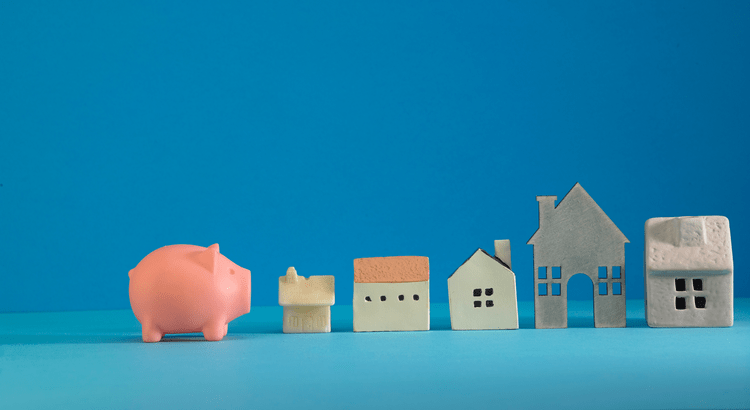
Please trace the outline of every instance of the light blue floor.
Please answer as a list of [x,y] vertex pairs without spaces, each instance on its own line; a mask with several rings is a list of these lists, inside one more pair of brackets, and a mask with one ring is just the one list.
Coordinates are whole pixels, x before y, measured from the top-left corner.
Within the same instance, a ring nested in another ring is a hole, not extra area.
[[628,329],[596,329],[579,326],[592,326],[590,302],[571,302],[570,323],[574,328],[553,330],[533,330],[533,303],[523,302],[519,304],[521,329],[513,331],[451,331],[447,304],[432,304],[432,332],[352,333],[352,306],[333,306],[333,334],[287,335],[281,333],[281,307],[258,307],[230,324],[228,336],[221,342],[205,342],[201,337],[169,336],[163,343],[142,344],[139,325],[130,311],[0,314],[0,409],[44,408],[286,408],[413,409],[448,408],[474,410],[514,408],[750,408],[750,299],[735,300],[735,326],[731,328],[699,329],[649,329],[644,322],[642,301],[628,301]]

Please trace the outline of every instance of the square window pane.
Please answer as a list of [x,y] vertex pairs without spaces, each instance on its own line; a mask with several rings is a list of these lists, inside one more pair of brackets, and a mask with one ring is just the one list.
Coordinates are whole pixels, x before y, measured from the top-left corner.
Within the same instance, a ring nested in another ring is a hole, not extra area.
[[555,279],[560,279],[561,277],[561,267],[553,267],[551,268],[552,274],[552,278]]
[[621,267],[619,266],[613,266],[612,269],[612,278],[616,279],[620,279],[621,277]]
[[692,280],[693,284],[693,290],[696,291],[701,291],[703,290],[703,286],[702,279],[694,279]]
[[675,279],[675,287],[676,291],[685,291],[686,289],[685,279]]
[[598,291],[599,295],[607,295],[607,283],[605,282],[603,282],[598,284]]
[[485,295],[488,296],[492,296],[494,292],[493,289],[494,288],[486,288],[485,291]]
[[612,294],[615,295],[621,295],[622,293],[622,287],[620,282],[614,282],[612,285]]
[[481,307],[481,301],[474,301],[473,306],[474,304],[474,308],[477,308]]
[[493,300],[488,300],[485,302],[485,306],[488,307],[493,307],[494,305],[494,304]]
[[676,304],[676,309],[681,310],[685,310],[686,308],[686,302],[684,297],[677,297],[675,302]]
[[538,284],[538,295],[542,296],[546,296],[547,294],[547,284],[545,283],[542,283]]
[[706,298],[701,296],[697,296],[699,297],[695,297],[695,304],[696,308],[701,309],[705,309],[706,305]]
[[539,267],[538,270],[538,279],[547,279],[547,268],[545,267]]
[[599,266],[598,269],[598,278],[602,279],[606,279],[607,277],[607,267],[603,266]]
[[473,290],[473,295],[474,297],[478,297],[482,295],[482,290],[478,288]]
[[561,284],[559,283],[552,283],[551,290],[551,294],[557,296],[559,296],[561,293]]

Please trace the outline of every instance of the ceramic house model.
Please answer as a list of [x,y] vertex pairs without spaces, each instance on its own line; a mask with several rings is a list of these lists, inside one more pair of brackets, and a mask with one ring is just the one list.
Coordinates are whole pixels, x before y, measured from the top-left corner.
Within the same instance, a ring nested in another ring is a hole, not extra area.
[[733,325],[733,258],[728,218],[721,216],[697,216],[699,217],[651,218],[645,223],[645,250],[644,259],[646,316],[648,325],[652,327],[724,327]]
[[290,267],[287,271],[286,275],[279,278],[279,304],[284,307],[283,320],[283,333],[318,333],[331,331],[330,312],[330,306],[335,303],[334,276],[311,276],[307,278],[298,275],[294,267]]
[[429,330],[429,261],[427,257],[409,256],[364,258],[354,260],[353,328],[354,332],[371,331],[398,331]]
[[448,279],[448,287],[450,307],[451,325],[453,330],[508,329],[518,329],[518,315],[515,274],[511,271],[510,248],[510,240],[497,240],[495,244],[495,256],[493,257],[480,248],[454,272]]
[[556,196],[536,196],[539,206],[539,228],[527,243],[533,245],[534,256],[535,328],[567,328],[567,285],[570,278],[579,273],[589,277],[594,285],[594,317],[595,327],[626,327],[625,263],[624,244],[630,242],[582,187],[578,182],[555,207]]

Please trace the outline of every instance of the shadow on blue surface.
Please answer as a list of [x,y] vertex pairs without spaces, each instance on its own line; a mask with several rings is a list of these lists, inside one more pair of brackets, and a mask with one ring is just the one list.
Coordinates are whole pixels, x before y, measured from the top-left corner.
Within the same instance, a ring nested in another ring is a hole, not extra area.
[[[129,309],[120,311],[92,311],[0,314],[0,345],[80,344],[109,344],[142,343],[140,325]],[[282,308],[278,306],[261,306],[252,308],[251,312],[231,322],[229,326],[229,334],[222,340],[227,341],[250,339],[265,334],[282,334]],[[568,301],[569,328],[594,328],[591,301]],[[347,305],[332,306],[332,333],[351,333],[353,320],[352,307]],[[451,327],[448,304],[432,304],[431,309],[431,331],[450,331]],[[629,301],[627,324],[627,328],[647,328],[642,301]],[[534,329],[533,301],[521,301],[519,305],[519,329]],[[200,333],[166,335],[162,341],[166,343],[185,342],[206,342]]]

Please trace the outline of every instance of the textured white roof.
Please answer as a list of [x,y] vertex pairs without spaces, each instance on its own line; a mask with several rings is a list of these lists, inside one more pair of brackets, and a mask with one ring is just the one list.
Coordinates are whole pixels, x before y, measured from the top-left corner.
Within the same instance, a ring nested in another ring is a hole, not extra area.
[[659,272],[678,271],[699,271],[721,273],[730,273],[733,269],[733,259],[731,245],[731,239],[728,218],[721,216],[697,216],[693,217],[656,218],[648,219],[645,225],[645,256],[646,270]]

